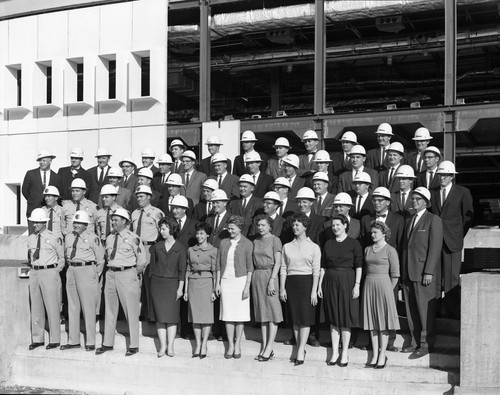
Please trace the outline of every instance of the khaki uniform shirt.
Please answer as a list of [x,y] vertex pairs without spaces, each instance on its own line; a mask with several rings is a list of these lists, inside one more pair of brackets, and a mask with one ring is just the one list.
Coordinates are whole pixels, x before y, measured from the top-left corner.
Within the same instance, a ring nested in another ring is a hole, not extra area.
[[95,234],[88,231],[88,229],[78,236],[79,238],[76,245],[76,249],[74,257],[70,258],[72,254],[74,242],[77,234],[73,232],[65,235],[65,254],[67,262],[85,262],[94,261],[96,262],[97,272],[99,275],[102,271],[104,266],[104,248],[100,242],[99,238]]
[[[122,207],[115,203],[109,208],[101,208],[97,211],[96,230],[102,242],[105,242],[107,236],[113,231],[111,223],[111,216],[114,211]],[[106,229],[107,215],[110,210],[109,229]]]
[[[34,233],[28,236],[28,253],[30,264],[33,266],[39,266],[44,267],[50,265],[56,265],[58,270],[61,271],[64,267],[64,252],[62,238],[45,229],[38,235]],[[37,248],[38,240],[39,235],[40,237],[40,242],[39,259],[35,260],[33,257]]]
[[[62,203],[63,216],[65,220],[65,226],[63,229],[63,235],[73,232],[73,216],[77,210],[77,202],[70,200],[64,200]],[[95,232],[95,225],[97,217],[97,207],[95,203],[85,198],[80,201],[80,210],[85,210],[88,214],[90,218],[91,222],[87,227],[87,231],[91,232]]]
[[139,223],[139,218],[142,210],[144,210],[141,222],[141,230],[140,237],[143,242],[154,242],[157,240],[159,233],[158,223],[160,219],[164,217],[164,213],[159,209],[151,205],[149,205],[142,209],[140,208],[136,209],[132,214],[131,230],[137,234],[138,227]]
[[[141,273],[146,264],[146,256],[144,247],[139,237],[134,233],[127,229],[125,229],[118,233],[114,232],[109,235],[106,240],[106,254],[109,267],[131,267],[136,266],[137,272]],[[115,239],[117,239],[116,252],[113,260],[111,258],[114,247]]]
[[[52,208],[45,206],[41,207],[46,211],[48,217],[50,218],[51,209],[52,211],[52,232],[56,235],[62,237],[63,235],[62,230],[66,225],[65,220],[62,209],[61,205],[57,205]],[[47,222],[47,230],[49,230],[49,222]]]

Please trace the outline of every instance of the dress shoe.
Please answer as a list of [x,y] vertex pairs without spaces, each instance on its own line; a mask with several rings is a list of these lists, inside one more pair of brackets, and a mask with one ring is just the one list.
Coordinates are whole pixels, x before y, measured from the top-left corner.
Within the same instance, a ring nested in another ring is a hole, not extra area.
[[295,366],[303,365],[305,360],[306,355],[306,351],[304,351],[304,359],[300,360],[297,358],[294,363],[294,367]]
[[399,352],[399,349],[393,345],[388,345],[386,349],[387,351],[394,352]]
[[286,345],[296,345],[296,341],[294,337],[292,335],[292,338],[288,338],[290,339],[285,340],[283,344]]
[[113,346],[108,346],[102,345],[101,347],[96,350],[96,355],[100,355],[108,351],[112,351],[113,350]]
[[161,358],[165,356],[166,355],[165,352],[160,352],[158,353],[157,354],[157,358]]
[[60,346],[60,343],[49,343],[46,347],[47,350],[56,348]]
[[417,359],[423,357],[428,354],[429,354],[429,349],[426,347],[420,347],[412,353],[409,357],[409,359]]
[[65,350],[69,349],[80,348],[80,344],[65,344],[67,345],[62,345],[60,346],[60,350]]
[[206,352],[205,354],[201,354],[201,352],[199,356],[200,360],[203,359],[207,357],[207,356]]
[[233,353],[233,358],[236,359],[240,359],[241,357],[241,352],[239,353]]
[[346,367],[348,366],[348,362],[342,363],[339,359],[338,364],[338,366],[341,367]]
[[313,347],[320,347],[320,343],[316,338],[311,336],[311,337],[308,338],[307,344]]
[[386,355],[385,360],[383,365],[379,365],[377,363],[374,367],[374,369],[384,369],[388,360],[387,356]]
[[137,347],[135,348],[128,348],[126,352],[125,356],[131,356],[137,354],[139,352],[139,348]]
[[29,350],[33,350],[44,345],[44,343],[42,342],[35,342],[29,345]]
[[85,347],[85,351],[94,351],[95,349],[95,345],[86,345]]
[[337,365],[337,361],[329,361],[325,364],[327,364],[327,366],[335,366]]
[[403,353],[414,353],[412,352],[416,351],[417,347],[414,345],[409,345],[411,346],[403,347],[401,351]]
[[233,354],[225,353],[224,356],[225,359],[231,359],[233,358]]
[[258,360],[260,362],[266,362],[273,359],[274,357],[274,351],[272,351],[268,357],[264,357],[263,355],[260,356]]

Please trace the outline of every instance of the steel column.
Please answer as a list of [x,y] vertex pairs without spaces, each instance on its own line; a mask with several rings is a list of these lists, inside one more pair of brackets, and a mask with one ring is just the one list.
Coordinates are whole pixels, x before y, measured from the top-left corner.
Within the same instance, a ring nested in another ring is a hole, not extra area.
[[271,87],[271,116],[276,116],[277,111],[279,111],[281,107],[280,90],[281,68],[273,68],[271,71],[271,79],[270,83]]
[[326,37],[325,23],[324,0],[315,0],[315,43],[314,66],[314,114],[321,114],[324,112],[325,102],[325,81],[326,59],[325,55],[326,53]]
[[[445,64],[444,87],[444,106],[452,106],[456,104],[456,87],[457,53],[457,43],[456,39],[457,29],[457,9],[456,0],[445,0]],[[455,113],[446,113],[445,131],[444,136],[444,158],[447,160],[455,161],[456,139],[455,133],[457,132],[455,125]]]
[[201,122],[206,122],[211,120],[210,115],[211,77],[211,52],[210,29],[210,21],[211,13],[209,0],[200,0],[200,54],[199,87],[199,117]]

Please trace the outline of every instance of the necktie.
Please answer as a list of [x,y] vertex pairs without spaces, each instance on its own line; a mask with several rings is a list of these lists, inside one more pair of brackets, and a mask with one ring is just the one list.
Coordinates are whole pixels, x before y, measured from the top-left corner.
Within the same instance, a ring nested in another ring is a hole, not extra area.
[[316,212],[318,214],[320,213],[322,204],[322,196],[319,196],[317,201]]
[[50,210],[49,217],[48,230],[51,231],[53,230],[53,213],[54,209],[52,207]]
[[178,221],[179,227],[179,231],[183,230],[182,229],[182,220],[180,219],[176,220]]
[[281,216],[282,216],[283,210],[283,203],[282,203],[279,208],[278,214]]
[[185,186],[187,189],[190,179],[190,174],[188,173],[186,173],[186,181]]
[[245,209],[247,203],[246,198],[243,199],[242,208]]
[[72,250],[70,256],[70,260],[74,258],[76,254],[77,249],[77,245],[79,237],[79,234],[76,234],[76,236],[74,242],[72,246]]
[[282,161],[280,158],[279,163],[279,171],[281,171],[282,165]]
[[100,172],[100,174],[98,182],[101,185],[103,183],[104,175],[104,170],[103,168],[99,168]]
[[163,185],[165,181],[165,174],[162,175],[161,185]]
[[127,182],[128,178],[128,176],[124,176],[123,185],[125,186]]
[[413,217],[410,228],[409,236],[410,234],[410,237],[414,229],[416,222],[417,215],[415,214]]
[[142,222],[142,218],[144,213],[144,209],[141,209],[141,212],[138,221],[137,230],[136,228],[136,233],[140,238],[141,234]]
[[256,185],[256,176],[255,175],[251,176],[253,177],[254,184]]
[[112,251],[110,256],[110,260],[113,260],[115,258],[117,250],[118,238],[118,233],[116,233]]
[[421,154],[419,157],[419,158],[418,162],[417,167],[418,172],[421,172],[422,171],[423,159]]
[[106,216],[105,233],[106,237],[111,233],[110,224],[111,208],[108,208],[107,211]]
[[44,189],[47,185],[46,174],[48,172],[44,171],[43,174],[43,181]]
[[344,154],[344,167],[346,166],[349,158],[347,154]]
[[395,168],[391,167],[389,175],[388,184],[390,186],[392,182],[394,173],[394,169]]
[[34,252],[32,257],[33,261],[34,261],[38,260],[40,256],[41,241],[41,237],[40,233],[37,237],[37,243],[36,248]]
[[434,172],[433,171],[429,171],[428,174],[429,175],[428,180],[427,189],[430,189],[430,185],[432,181]]
[[81,208],[80,202],[78,200],[76,207],[76,211],[79,211]]
[[446,190],[444,187],[442,190],[441,202],[441,206],[442,208],[444,204],[446,199]]
[[173,199],[172,195],[169,199],[168,207],[168,211],[171,212],[172,208],[171,209],[171,204]]
[[401,208],[402,210],[405,206],[406,196],[405,197],[406,193],[407,192],[403,192],[401,195]]
[[220,215],[217,215],[216,221],[215,224],[215,230],[218,229],[220,222]]
[[207,214],[210,214],[212,210],[212,204],[211,202],[207,202]]
[[177,160],[175,163],[174,172],[177,173],[178,173],[179,167],[179,163]]
[[362,199],[360,195],[358,195],[358,199],[357,204],[356,213],[359,213],[361,209],[361,199]]
[[221,189],[222,179],[222,175],[219,175],[218,178],[218,185],[219,189]]
[[381,157],[380,166],[382,167],[383,164],[385,159],[385,147],[381,149]]
[[355,170],[355,173],[354,178],[358,175],[359,171],[360,170]]

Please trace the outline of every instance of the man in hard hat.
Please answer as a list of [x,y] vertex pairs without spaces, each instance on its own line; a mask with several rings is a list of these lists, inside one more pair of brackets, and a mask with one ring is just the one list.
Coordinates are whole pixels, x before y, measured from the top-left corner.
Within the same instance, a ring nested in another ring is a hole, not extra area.
[[[26,216],[30,217],[32,211],[36,208],[42,207],[44,201],[43,192],[48,185],[57,186],[58,182],[58,177],[56,173],[50,169],[52,161],[55,157],[49,150],[43,149],[39,151],[37,156],[38,168],[27,171],[22,184],[22,194],[27,201],[27,207]],[[33,223],[28,220],[28,228],[29,234],[33,233]]]
[[193,218],[199,222],[205,222],[209,216],[213,215],[213,209],[211,201],[213,191],[220,188],[218,188],[217,180],[209,178],[204,183],[202,187],[202,198],[198,204],[194,206]]
[[248,154],[245,158],[245,164],[248,170],[248,174],[253,178],[255,184],[255,188],[253,194],[257,197],[262,198],[271,188],[274,181],[273,177],[265,173],[260,170],[260,166],[262,165],[262,160],[259,154],[255,152]]
[[240,199],[231,201],[229,204],[229,210],[232,214],[242,216],[245,221],[245,225],[242,231],[243,236],[247,236],[251,224],[255,215],[263,212],[262,207],[262,199],[255,196],[254,194],[255,184],[253,178],[248,174],[244,174],[239,178]]
[[423,186],[429,190],[433,190],[440,187],[440,180],[436,173],[438,168],[438,166],[442,159],[441,151],[435,146],[430,146],[425,149],[423,153],[424,157],[424,170],[417,174],[416,187]]
[[304,134],[301,141],[304,143],[304,147],[307,153],[300,155],[299,160],[300,175],[307,175],[311,171],[317,171],[316,163],[314,161],[316,152],[318,151],[320,142],[318,135],[315,131],[311,130],[307,130]]
[[75,212],[81,210],[85,210],[88,214],[90,218],[90,222],[88,225],[88,230],[95,233],[95,226],[97,219],[97,211],[98,207],[92,202],[84,197],[85,195],[87,187],[84,180],[78,178],[73,180],[70,187],[71,195],[71,199],[62,201],[62,210],[65,221],[65,225],[62,230],[64,235],[70,233],[73,229],[72,223]]
[[[349,194],[342,192],[336,195],[333,204],[333,211],[332,215],[344,215],[349,222],[349,228],[347,234],[350,237],[354,239],[358,239],[360,235],[360,231],[361,227],[359,220],[350,216],[349,213],[352,207],[353,207],[352,198]],[[326,240],[334,238],[335,236],[332,229],[332,222],[330,218],[323,224],[323,228],[324,232],[322,240],[320,241],[320,245],[324,245]]]
[[314,160],[317,168],[317,172],[308,176],[304,185],[313,189],[313,181],[315,173],[322,173],[328,177],[329,181],[328,192],[334,195],[337,193],[338,181],[338,176],[333,173],[332,161],[328,152],[324,150],[317,150]]
[[[257,141],[258,141],[255,135],[251,130],[247,130],[242,134],[241,139],[242,153],[234,158],[234,165],[233,174],[240,178],[244,174],[248,174],[248,169],[246,168],[245,161],[246,157],[250,154],[256,152],[254,148]],[[262,161],[261,171],[265,173],[267,166],[268,156],[264,153],[258,153]]]
[[47,224],[47,229],[52,232],[58,237],[62,237],[62,230],[65,226],[65,219],[63,215],[62,206],[59,205],[58,202],[60,195],[57,187],[53,186],[47,186],[43,193],[45,202],[45,206],[41,207],[46,211],[49,220]]
[[101,188],[105,185],[109,183],[108,174],[111,168],[109,162],[111,155],[107,148],[101,147],[97,149],[95,157],[97,161],[97,166],[92,167],[86,171],[90,174],[91,188],[89,192],[88,199],[92,201],[97,204],[99,203],[99,199]]
[[346,131],[342,136],[340,140],[342,148],[342,152],[333,152],[329,154],[332,160],[333,173],[338,177],[341,174],[346,171],[350,171],[352,168],[349,153],[351,151],[352,147],[358,144],[357,137],[355,133],[351,131]]
[[314,192],[316,197],[316,201],[313,205],[313,212],[323,217],[330,218],[333,212],[333,204],[335,196],[328,192],[330,185],[330,180],[327,174],[319,171],[315,173],[312,179],[312,188]]
[[29,351],[44,345],[45,318],[47,315],[49,330],[49,343],[45,348],[50,349],[58,347],[61,339],[60,320],[61,288],[61,280],[59,274],[64,267],[64,252],[62,239],[47,229],[48,218],[45,211],[41,208],[35,208],[28,219],[33,224],[33,233],[29,235],[27,240],[29,264],[31,268],[29,278],[29,287],[31,322],[31,342]]
[[134,192],[137,186],[137,176],[134,174],[137,167],[135,163],[131,157],[128,157],[123,159],[119,162],[119,166],[122,170],[123,176],[120,182],[120,186],[127,189],[132,193]]
[[64,200],[71,199],[71,194],[70,187],[73,180],[79,178],[84,180],[87,186],[86,195],[87,197],[89,194],[91,185],[91,179],[90,174],[80,165],[84,158],[83,148],[76,147],[78,148],[72,148],[69,155],[71,164],[70,166],[60,168],[58,172],[58,188],[61,195],[61,199]]
[[290,188],[288,193],[289,199],[295,199],[298,192],[301,188],[305,186],[305,178],[298,175],[300,164],[300,159],[297,155],[293,154],[289,154],[286,158],[283,159],[283,164],[285,176],[289,180]]
[[430,134],[429,130],[425,127],[421,127],[416,130],[412,139],[414,141],[417,151],[408,155],[405,159],[405,163],[409,165],[413,168],[415,173],[419,173],[425,170],[424,163],[424,152],[427,148],[433,138]]
[[240,196],[238,183],[240,178],[233,174],[228,171],[227,159],[224,154],[218,153],[213,155],[212,160],[213,167],[215,172],[214,176],[208,177],[217,181],[218,188],[216,189],[221,189],[225,191],[227,196],[232,200],[238,199]]
[[[152,194],[151,193],[150,204],[155,207],[158,207],[161,195],[160,196],[160,192],[151,189],[153,179],[153,174],[151,170],[147,168],[142,168],[138,171],[137,175],[137,186],[148,186],[151,190]],[[137,188],[135,192],[131,197],[127,209],[129,212],[133,212],[135,210],[139,207],[138,203],[136,195]]]
[[174,173],[181,174],[184,172],[184,168],[181,157],[185,150],[186,150],[186,146],[185,145],[182,141],[178,139],[174,139],[170,144],[170,152],[172,156],[173,161],[173,165],[172,172]]
[[184,167],[184,171],[181,175],[182,179],[185,189],[185,196],[193,201],[193,205],[199,203],[201,196],[201,192],[202,186],[206,179],[207,179],[207,175],[201,172],[196,170],[195,167],[197,160],[195,153],[191,150],[187,150],[182,154],[181,159]]
[[96,325],[96,308],[98,301],[98,281],[104,267],[104,249],[98,236],[93,232],[88,231],[87,227],[91,220],[85,210],[75,212],[72,223],[74,231],[65,235],[65,255],[68,266],[66,277],[66,290],[68,298],[68,319],[69,327],[67,344],[60,346],[61,350],[80,348],[80,315],[82,312],[85,324],[85,351],[95,350]]
[[136,176],[138,172],[138,171],[142,169],[149,169],[152,173],[154,175],[159,172],[159,168],[154,165],[154,163],[156,156],[155,151],[150,147],[145,147],[141,152],[141,158],[142,164],[143,166],[139,168],[135,171]]
[[377,172],[371,168],[365,166],[366,157],[367,155],[366,151],[364,147],[360,145],[355,145],[351,150],[349,154],[351,162],[352,169],[349,171],[343,172],[339,177],[337,189],[337,192],[345,192],[349,193],[354,191],[353,181],[356,176],[362,172],[366,173],[370,176],[371,182],[371,188],[375,189],[378,185],[378,179],[379,177]]
[[[171,213],[172,209],[171,205],[172,201],[175,196],[183,194],[184,184],[181,175],[176,173],[171,173],[166,182],[166,189],[164,189],[162,194],[160,198],[160,202],[158,208],[167,215]],[[187,197],[189,206],[188,211],[188,215],[192,215],[194,207],[193,200]]]
[[283,137],[279,137],[275,142],[273,146],[275,150],[276,154],[276,158],[270,158],[267,163],[266,173],[272,176],[274,179],[285,176],[283,164],[283,159],[287,156],[289,151],[291,148],[290,144],[287,138]]
[[425,187],[418,187],[412,192],[411,199],[415,214],[406,220],[403,236],[401,258],[401,279],[403,287],[407,319],[412,338],[410,346],[403,347],[402,352],[411,353],[410,359],[415,359],[427,355],[435,339],[435,324],[437,297],[440,293],[440,275],[441,253],[443,242],[443,228],[441,219],[426,209],[430,206],[431,194]]
[[399,167],[401,166],[404,158],[404,148],[402,144],[398,142],[392,142],[386,150],[388,161],[388,169],[379,172],[379,186],[382,186],[386,188],[391,192],[395,192],[399,189],[399,185],[395,176]]
[[394,136],[391,125],[387,123],[380,124],[375,132],[378,144],[378,147],[368,151],[367,154],[366,166],[378,172],[380,172],[389,168],[387,153],[387,148],[389,147],[391,138]]
[[355,176],[353,182],[354,190],[349,193],[352,198],[354,204],[350,212],[350,216],[359,220],[365,215],[374,213],[374,209],[372,201],[372,193],[370,189],[370,186],[372,182],[369,173],[362,172]]
[[[112,185],[115,189],[117,193],[116,204],[121,207],[126,208],[128,205],[131,198],[131,193],[129,189],[124,188],[120,186],[121,179],[123,178],[123,174],[122,170],[118,167],[113,167],[109,170],[108,177],[109,181],[109,185]],[[101,196],[99,199],[99,207],[103,207],[102,202]]]
[[289,197],[290,185],[289,180],[285,177],[278,177],[274,182],[272,187],[274,192],[278,193],[281,201],[281,204],[278,209],[278,215],[286,219],[294,214],[298,211],[298,207],[297,202],[293,199]]
[[442,161],[436,172],[440,182],[440,188],[431,190],[431,212],[437,215],[441,218],[443,226],[443,247],[441,255],[441,266],[442,284],[445,295],[444,300],[445,315],[455,318],[460,318],[460,292],[459,281],[462,259],[461,255],[464,244],[463,240],[472,224],[474,212],[472,196],[469,189],[454,182],[457,173],[453,161]]
[[412,193],[414,181],[416,179],[413,168],[408,165],[401,165],[397,171],[395,177],[400,188],[395,192],[391,192],[391,210],[406,219],[415,213],[413,209],[411,200],[410,198]]
[[159,171],[153,175],[153,180],[151,186],[153,190],[158,192],[163,193],[163,188],[167,186],[165,183],[168,177],[172,173],[173,158],[167,153],[163,153],[158,158],[158,163]]
[[117,209],[122,207],[116,203],[118,193],[116,188],[113,185],[109,184],[105,185],[101,188],[100,196],[102,201],[102,208],[99,209],[97,214],[96,229],[101,242],[104,246],[108,235],[112,232],[111,220],[111,216],[113,212]]
[[229,218],[232,214],[231,212],[227,210],[227,206],[230,200],[222,189],[217,189],[212,192],[210,203],[211,202],[213,209],[213,215],[208,217],[206,221],[213,229],[212,235],[209,235],[208,242],[217,248],[219,248],[221,240],[225,238],[229,238],[229,234],[226,225]]
[[104,295],[105,293],[105,325],[102,346],[95,351],[97,355],[113,350],[115,333],[119,307],[120,302],[127,318],[130,337],[129,346],[125,355],[130,356],[136,354],[139,350],[139,301],[140,289],[138,276],[142,273],[147,262],[144,247],[140,239],[136,234],[129,230],[130,218],[129,214],[126,210],[119,208],[113,213],[112,218],[113,233],[109,235],[106,241],[107,268]]
[[[209,177],[211,176],[215,176],[216,174],[214,167],[213,159],[216,154],[220,153],[220,149],[223,144],[220,137],[216,135],[213,135],[208,137],[205,143],[210,154],[209,156],[201,160],[200,165],[200,170]],[[232,165],[231,160],[226,158],[226,164],[227,164],[226,168],[229,173],[231,173]]]

